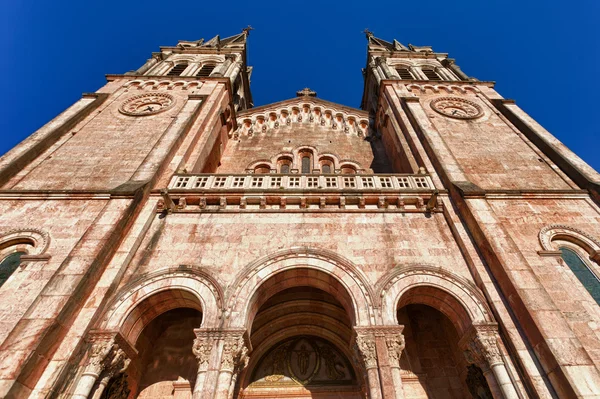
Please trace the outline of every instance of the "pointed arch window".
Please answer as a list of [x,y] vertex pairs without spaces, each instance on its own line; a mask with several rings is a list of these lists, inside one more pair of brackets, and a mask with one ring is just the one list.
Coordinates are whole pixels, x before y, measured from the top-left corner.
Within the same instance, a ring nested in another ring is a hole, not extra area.
[[4,284],[19,266],[21,262],[21,256],[26,254],[23,252],[13,252],[4,258],[0,263],[0,288]]
[[210,75],[216,67],[216,65],[214,64],[204,64],[197,73],[196,76],[197,77],[209,77]]
[[166,76],[180,76],[188,66],[186,63],[180,63],[178,64],[177,64],[168,72]]
[[438,73],[431,67],[424,67],[423,66],[422,71],[428,79],[428,80],[435,81],[440,81],[442,80]]
[[565,263],[590,294],[596,302],[600,305],[600,280],[587,263],[583,259],[579,253],[575,250],[566,246],[560,246],[559,249],[561,253],[561,257]]

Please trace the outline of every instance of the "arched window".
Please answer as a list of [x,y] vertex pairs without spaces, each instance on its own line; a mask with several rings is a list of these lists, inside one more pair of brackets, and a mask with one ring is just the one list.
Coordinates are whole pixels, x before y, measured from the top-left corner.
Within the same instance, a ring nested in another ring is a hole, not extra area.
[[344,174],[356,174],[356,169],[353,165],[345,164],[341,166],[341,173]]
[[289,174],[290,172],[290,165],[288,164],[282,164],[280,168],[280,173],[285,174]]
[[302,157],[301,169],[301,173],[310,173],[311,160],[310,156],[305,155],[305,156]]
[[399,67],[401,68],[396,68],[396,70],[402,80],[409,80],[414,79],[414,78],[409,69],[405,67]]
[[166,76],[180,76],[187,67],[188,65],[185,63],[179,63],[181,64],[176,64],[167,74]]
[[583,285],[597,303],[600,304],[600,281],[598,277],[591,269],[588,265],[582,258],[579,253],[572,249],[562,245],[559,249],[561,253],[561,257],[577,278]]
[[261,165],[257,165],[254,169],[254,173],[257,174],[263,174],[270,173],[270,166],[265,164],[259,164]]
[[428,79],[429,80],[436,81],[440,81],[442,80],[437,72],[431,67],[424,67],[421,69]]
[[197,73],[196,76],[197,77],[209,77],[213,70],[215,69],[216,65],[214,64],[204,64]]
[[21,256],[25,254],[25,252],[13,252],[4,258],[0,263],[0,287],[5,283],[12,274],[19,266],[21,262]]
[[330,174],[331,172],[331,166],[328,164],[323,164],[322,167],[322,173],[326,174]]

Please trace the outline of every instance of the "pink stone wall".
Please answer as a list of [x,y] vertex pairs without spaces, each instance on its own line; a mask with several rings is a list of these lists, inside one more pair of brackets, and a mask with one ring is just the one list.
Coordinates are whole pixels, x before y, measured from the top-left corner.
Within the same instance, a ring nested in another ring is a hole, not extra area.
[[140,90],[133,88],[115,90],[99,109],[95,111],[60,140],[61,144],[40,155],[25,175],[21,175],[18,180],[13,179],[6,188],[18,189],[105,190],[112,189],[129,180],[166,130],[177,119],[186,115],[178,115],[186,102],[189,94],[193,94],[194,90],[184,91],[178,88],[168,91],[176,100],[176,104],[169,110],[153,115],[141,117],[128,116],[119,112],[119,107],[123,101],[130,97],[144,93],[168,92],[165,86],[158,90]]
[[[0,343],[3,342],[55,273],[107,203],[107,200],[55,200],[51,201],[35,200],[2,200],[0,204],[0,213],[2,217],[0,221],[0,232],[7,232],[13,230],[25,230],[32,228],[48,233],[50,239],[48,249],[44,252],[51,257],[46,262],[31,262],[31,266],[20,267],[11,276],[0,289]],[[64,287],[56,287],[58,291],[62,291]],[[63,284],[68,284],[68,280],[62,280]],[[52,314],[46,314],[45,317],[52,317]]]
[[221,160],[217,173],[243,173],[251,162],[263,159],[270,159],[282,152],[289,152],[301,146],[315,146],[320,154],[329,153],[336,155],[340,160],[352,160],[359,163],[363,169],[370,169],[373,161],[373,154],[370,144],[361,137],[344,133],[343,131],[324,128],[319,126],[296,123],[292,123],[291,126],[285,126],[278,129],[270,129],[266,132],[255,132],[252,137],[242,135],[237,139],[230,140]]
[[145,273],[182,264],[187,264],[205,267],[226,285],[234,279],[243,267],[263,257],[284,249],[301,246],[328,249],[353,262],[366,273],[373,284],[386,272],[399,265],[432,265],[446,268],[467,278],[470,274],[458,247],[453,239],[442,214],[432,214],[430,218],[422,214],[374,213],[366,215],[356,214],[313,214],[290,213],[268,214],[263,213],[229,214],[206,213],[202,214],[172,214],[163,219],[155,218],[127,274],[138,277]]
[[454,97],[464,97],[479,104],[484,110],[484,117],[472,120],[461,120],[445,117],[432,110],[429,104],[430,100],[447,95],[445,92],[435,95],[429,94],[418,94],[427,115],[435,128],[440,134],[459,164],[462,170],[471,182],[485,189],[567,189],[571,188],[567,182],[560,177],[544,159],[547,159],[526,139],[498,115],[496,110],[474,96],[452,95]]

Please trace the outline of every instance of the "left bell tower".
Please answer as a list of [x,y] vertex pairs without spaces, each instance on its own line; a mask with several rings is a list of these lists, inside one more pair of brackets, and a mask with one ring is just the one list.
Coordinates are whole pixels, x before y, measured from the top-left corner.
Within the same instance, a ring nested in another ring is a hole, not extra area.
[[0,158],[0,261],[3,271],[0,275],[0,357],[3,361],[0,373],[0,398],[45,397],[64,382],[69,360],[63,353],[78,353],[76,349],[86,345],[77,326],[88,326],[97,318],[105,304],[97,299],[109,297],[116,284],[106,284],[102,277],[110,270],[125,270],[130,259],[118,254],[136,250],[136,241],[154,216],[161,189],[165,187],[176,172],[210,173],[216,170],[230,133],[236,129],[236,113],[252,107],[250,80],[252,69],[246,62],[246,43],[251,27],[225,39],[215,35],[211,40],[181,41],[175,46],[163,47],[138,69],[127,73],[106,75],[107,83],[95,93],[84,93],[82,98]]

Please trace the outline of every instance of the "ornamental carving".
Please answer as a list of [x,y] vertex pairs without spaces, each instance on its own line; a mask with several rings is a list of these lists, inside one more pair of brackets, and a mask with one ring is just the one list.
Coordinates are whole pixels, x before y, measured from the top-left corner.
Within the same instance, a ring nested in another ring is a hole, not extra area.
[[245,345],[243,337],[241,335],[237,337],[225,337],[224,342],[222,355],[221,362],[221,369],[233,372],[236,368],[236,367],[240,362],[245,361],[247,349]]
[[466,120],[471,119],[475,119],[483,115],[483,109],[477,103],[458,97],[443,97],[432,100],[430,104],[431,108],[442,115],[452,118]]
[[131,360],[115,341],[116,339],[112,338],[106,341],[96,341],[92,343],[88,360],[86,366],[86,372],[99,376],[105,369],[111,377],[125,371],[129,365]]
[[358,352],[359,357],[364,363],[366,368],[368,369],[377,367],[377,360],[375,340],[374,337],[364,336],[357,336],[356,339],[356,349]]
[[207,366],[209,361],[212,350],[213,344],[213,340],[208,337],[199,337],[194,340],[192,350],[199,363],[199,366]]
[[498,335],[492,331],[478,331],[472,339],[466,344],[465,357],[468,363],[474,364],[484,370],[498,363],[503,363],[500,348],[498,345]]
[[349,361],[341,352],[330,343],[323,339],[311,336],[296,336],[276,345],[259,362],[253,373],[250,386],[255,387],[298,385],[351,385],[355,379]]
[[401,355],[405,347],[405,340],[403,335],[399,334],[398,335],[390,336],[386,337],[386,344],[388,352],[388,355],[391,361],[393,366],[398,366]]
[[131,97],[123,102],[119,108],[119,111],[123,114],[133,116],[144,116],[153,115],[167,110],[174,106],[175,102],[176,102],[174,97],[165,93],[154,93],[150,94],[142,94]]

